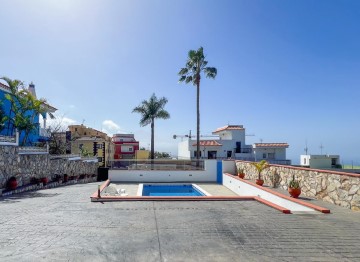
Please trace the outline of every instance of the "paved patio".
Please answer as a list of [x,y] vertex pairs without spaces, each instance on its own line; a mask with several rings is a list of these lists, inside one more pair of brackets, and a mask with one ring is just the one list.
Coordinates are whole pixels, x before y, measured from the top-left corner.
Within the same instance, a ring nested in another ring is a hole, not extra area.
[[16,195],[9,198],[0,198],[0,261],[360,261],[360,212],[354,212],[347,209],[330,205],[332,214],[295,214],[287,215],[255,201],[203,202],[122,202],[91,203],[89,198],[92,193],[96,191],[98,183],[91,183],[44,190]]

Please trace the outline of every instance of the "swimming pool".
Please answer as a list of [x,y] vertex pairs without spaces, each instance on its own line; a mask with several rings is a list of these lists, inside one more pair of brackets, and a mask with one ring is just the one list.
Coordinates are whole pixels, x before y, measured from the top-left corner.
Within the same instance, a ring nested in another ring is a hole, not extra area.
[[208,193],[195,184],[139,184],[138,195],[139,196],[193,196],[205,196],[209,195]]

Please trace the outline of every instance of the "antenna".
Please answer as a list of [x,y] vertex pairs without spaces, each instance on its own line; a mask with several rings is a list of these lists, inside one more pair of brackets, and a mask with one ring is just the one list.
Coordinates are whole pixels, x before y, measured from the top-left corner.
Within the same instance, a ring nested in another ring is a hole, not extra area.
[[82,126],[84,124],[85,120],[84,118],[82,121]]
[[308,152],[307,139],[305,143],[306,145],[304,149],[306,155],[308,155]]
[[264,142],[263,141],[262,137],[261,139],[260,137],[260,143]]
[[322,151],[324,147],[321,142],[320,147],[321,151],[321,155],[322,155]]

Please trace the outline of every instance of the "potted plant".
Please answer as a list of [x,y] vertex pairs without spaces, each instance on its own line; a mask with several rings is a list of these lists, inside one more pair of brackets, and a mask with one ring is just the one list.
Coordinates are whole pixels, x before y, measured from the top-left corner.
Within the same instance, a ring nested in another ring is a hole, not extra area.
[[15,190],[17,188],[18,184],[16,177],[12,176],[14,177],[12,177],[9,179],[7,184],[9,189],[11,190]]
[[263,171],[268,168],[269,168],[269,165],[267,161],[266,160],[262,160],[259,162],[255,162],[251,163],[256,169],[256,170],[258,174],[258,179],[256,179],[256,184],[262,186],[264,182],[264,181],[265,180],[261,179],[261,175],[262,171]]
[[41,179],[40,177],[40,182],[42,182],[44,186],[47,185],[48,182],[48,178],[46,177],[42,177]]
[[237,172],[238,170],[238,176],[239,178],[244,179],[245,176],[243,168],[239,167],[238,166]]
[[299,180],[298,182],[295,178],[295,175],[293,175],[293,177],[289,184],[288,189],[288,191],[291,197],[296,198],[298,198],[301,193],[301,189],[300,187]]

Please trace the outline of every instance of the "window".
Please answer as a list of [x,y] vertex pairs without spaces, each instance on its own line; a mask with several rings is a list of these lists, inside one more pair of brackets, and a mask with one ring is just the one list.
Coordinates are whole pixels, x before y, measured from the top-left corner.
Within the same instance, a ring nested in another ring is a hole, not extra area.
[[75,133],[77,130],[77,128],[75,128]]
[[101,157],[96,158],[98,159],[98,162],[102,162],[103,160],[103,158]]
[[236,149],[235,153],[241,153],[241,142],[236,142]]
[[263,153],[263,159],[266,159],[266,153]]
[[85,133],[84,131],[84,135],[87,135],[86,131]]
[[133,152],[133,148],[131,146],[129,149],[129,152]]
[[102,149],[103,148],[103,144],[99,143],[98,142],[97,147],[98,149]]
[[268,153],[268,159],[273,159],[274,161],[275,157],[275,153]]
[[[197,157],[197,151],[194,151],[194,157]],[[201,151],[199,151],[199,157],[201,157]]]

